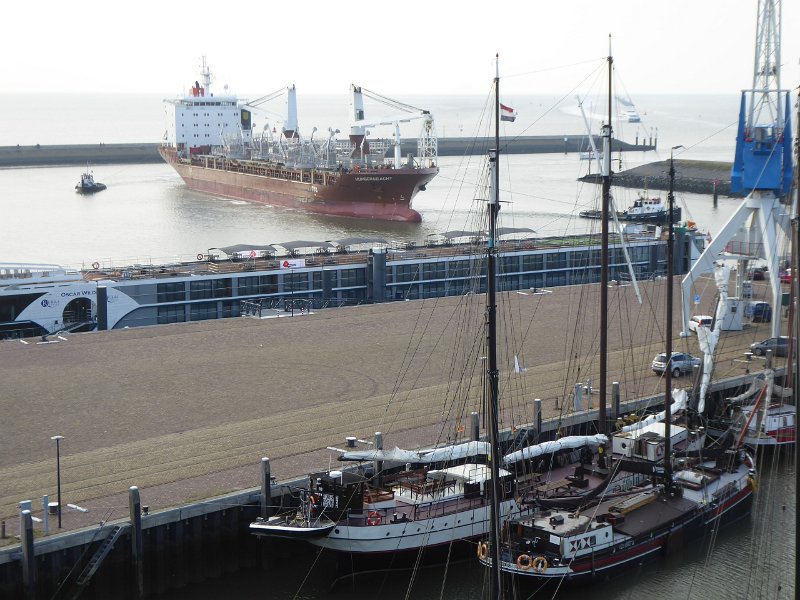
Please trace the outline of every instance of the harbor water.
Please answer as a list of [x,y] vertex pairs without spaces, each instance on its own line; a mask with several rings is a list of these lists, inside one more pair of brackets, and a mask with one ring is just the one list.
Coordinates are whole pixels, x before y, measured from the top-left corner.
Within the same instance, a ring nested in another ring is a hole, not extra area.
[[[76,194],[73,189],[83,169],[75,167],[0,169],[0,185],[4,191],[0,262],[33,262],[80,266],[95,262],[121,264],[160,262],[188,259],[211,248],[240,243],[267,244],[300,239],[322,241],[361,236],[401,241],[423,241],[430,234],[471,228],[476,209],[474,185],[481,172],[482,156],[441,157],[439,176],[414,200],[414,207],[422,216],[422,224],[393,223],[325,217],[189,191],[167,164],[90,166],[97,180],[109,188],[90,197]],[[0,98],[0,145],[155,142],[163,137],[164,117],[160,96],[47,96],[6,95]],[[502,166],[502,227],[529,227],[540,237],[594,230],[599,224],[578,217],[578,211],[596,206],[598,186],[577,182],[591,167],[572,153],[537,155],[507,155]],[[736,97],[663,97],[642,101],[643,124],[621,123],[615,135],[628,142],[658,134],[660,149],[681,144],[680,159],[732,160],[738,103]],[[520,115],[515,123],[504,124],[503,135],[580,135],[585,127],[574,103],[543,96],[512,98]],[[428,97],[409,100],[434,111],[440,135],[481,133],[476,126],[484,99],[473,97]],[[739,201],[721,197],[716,208],[710,197],[679,193],[677,199],[686,217],[713,236]],[[342,124],[346,97],[311,97],[309,117],[305,118],[300,98],[301,123]],[[670,152],[615,154],[614,171],[668,158]],[[616,190],[615,205],[622,210],[632,203],[638,190]],[[54,118],[53,105],[66,106],[66,118]],[[599,130],[600,115],[591,115],[595,132]],[[115,109],[131,118],[114,118]],[[417,136],[414,126],[404,136]]]

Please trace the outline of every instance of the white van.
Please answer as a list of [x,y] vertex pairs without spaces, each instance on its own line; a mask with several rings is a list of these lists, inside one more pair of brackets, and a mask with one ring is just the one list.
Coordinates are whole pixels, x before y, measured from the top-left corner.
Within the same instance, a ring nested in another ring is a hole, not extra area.
[[711,327],[713,321],[713,317],[708,315],[695,315],[690,318],[688,326],[688,329],[696,333],[699,326],[707,327]]

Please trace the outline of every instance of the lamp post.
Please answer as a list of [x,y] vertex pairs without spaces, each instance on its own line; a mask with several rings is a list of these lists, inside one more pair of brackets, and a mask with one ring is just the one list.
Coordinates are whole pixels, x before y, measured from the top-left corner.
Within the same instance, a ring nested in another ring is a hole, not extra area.
[[60,462],[60,441],[65,438],[59,434],[50,438],[56,442],[57,454],[57,499],[58,505],[57,509],[58,515],[58,525],[59,529],[62,528],[62,512],[61,489]]

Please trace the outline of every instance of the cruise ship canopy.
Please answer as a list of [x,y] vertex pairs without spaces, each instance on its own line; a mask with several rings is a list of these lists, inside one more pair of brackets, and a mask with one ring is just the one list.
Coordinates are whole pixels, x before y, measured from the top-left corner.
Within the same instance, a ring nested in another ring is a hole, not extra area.
[[212,248],[209,250],[218,249],[230,256],[239,253],[252,251],[274,253],[276,250],[274,246],[268,245],[242,244],[238,244],[230,246],[216,248]]
[[452,239],[464,237],[485,237],[485,234],[482,232],[469,231],[457,230],[445,232],[433,235],[440,235],[447,239]]
[[[441,233],[430,234],[428,237],[443,237],[448,240],[465,237],[474,238],[486,238],[488,234],[483,231],[474,231],[454,230]],[[523,233],[536,233],[535,230],[528,228],[497,228],[497,235],[499,236]]]
[[360,244],[388,244],[387,240],[375,237],[351,237],[338,240],[330,240],[330,243],[343,247]]
[[288,250],[296,250],[302,248],[331,248],[336,246],[330,242],[324,241],[311,241],[297,240],[293,241],[276,243],[276,245],[280,246]]
[[536,233],[536,231],[532,229],[522,227],[524,228],[497,228],[497,235],[500,236],[513,234],[520,233]]

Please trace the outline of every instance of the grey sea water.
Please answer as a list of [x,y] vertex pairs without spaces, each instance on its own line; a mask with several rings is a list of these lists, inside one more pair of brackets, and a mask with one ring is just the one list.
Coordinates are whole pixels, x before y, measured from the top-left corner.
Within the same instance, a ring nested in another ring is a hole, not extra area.
[[[160,262],[193,257],[209,248],[238,243],[262,244],[301,239],[322,241],[354,236],[378,236],[387,240],[424,240],[427,235],[453,229],[468,229],[476,211],[474,185],[479,176],[482,157],[442,157],[440,175],[415,200],[414,206],[423,216],[422,224],[402,224],[326,217],[217,197],[190,191],[167,165],[93,165],[95,178],[109,188],[92,196],[75,195],[74,187],[83,167],[0,169],[3,224],[0,228],[0,262],[38,262],[78,265],[96,262]],[[9,95],[0,95],[0,145],[157,142],[164,136],[164,114],[161,95]],[[501,166],[502,199],[501,227],[531,227],[541,236],[577,233],[595,228],[598,224],[578,218],[577,212],[596,203],[597,186],[579,184],[576,179],[591,167],[575,155],[507,155]],[[731,160],[738,106],[736,96],[654,97],[637,100],[643,123],[619,123],[614,135],[627,141],[657,139],[661,151],[615,155],[615,171],[668,157],[671,146],[683,145],[679,158],[705,160]],[[520,113],[516,122],[504,124],[502,135],[582,135],[586,130],[573,97],[523,96],[504,99]],[[405,102],[430,109],[436,118],[439,135],[487,135],[486,97],[404,97]],[[347,97],[343,95],[299,97],[300,125],[308,136],[313,123],[321,133],[330,125],[344,130]],[[686,194],[678,197],[686,216],[713,235],[738,203],[724,197],[715,208],[710,198]],[[618,208],[625,208],[635,197],[636,190],[617,190],[615,197]],[[585,105],[595,133],[602,117],[587,100]],[[255,117],[265,123],[275,122],[281,105]],[[418,126],[414,122],[404,127],[403,136],[415,138]],[[371,106],[374,114],[386,114],[386,107]]]

